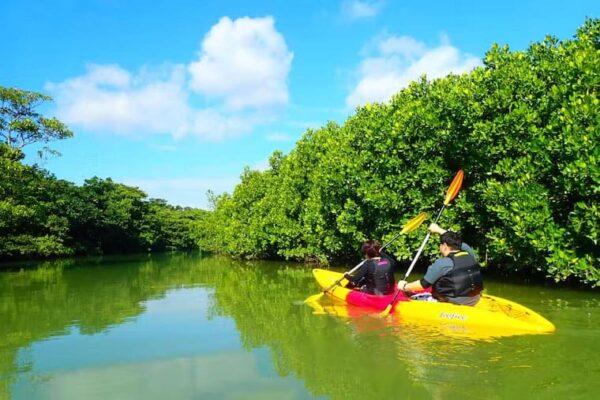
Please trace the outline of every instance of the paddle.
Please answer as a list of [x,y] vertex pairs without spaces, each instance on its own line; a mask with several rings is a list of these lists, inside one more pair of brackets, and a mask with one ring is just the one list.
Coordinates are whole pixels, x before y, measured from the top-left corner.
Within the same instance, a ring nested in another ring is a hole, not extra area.
[[[417,216],[409,221],[404,225],[402,230],[380,248],[380,252],[382,250],[394,241],[401,235],[411,232],[418,228],[427,217],[427,213],[423,212]],[[346,273],[350,275],[361,267],[367,260],[366,258],[349,271],[344,274],[341,278],[336,281],[331,285],[320,293],[311,296],[304,301],[305,303],[318,301],[322,296],[336,286],[343,280]]]
[[[449,187],[443,204],[436,217],[434,223],[437,223],[444,209],[457,195],[461,187],[464,174],[464,172],[461,168],[457,173]],[[423,241],[411,263],[407,271],[403,280],[406,281],[421,254],[431,235],[429,229]],[[403,291],[399,290],[398,291],[392,300],[384,310],[379,315],[382,317],[389,315],[399,295]]]

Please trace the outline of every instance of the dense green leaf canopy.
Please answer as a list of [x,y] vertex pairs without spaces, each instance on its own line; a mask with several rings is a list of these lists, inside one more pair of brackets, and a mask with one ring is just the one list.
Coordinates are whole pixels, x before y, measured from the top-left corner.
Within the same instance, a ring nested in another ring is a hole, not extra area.
[[[360,108],[341,126],[332,122],[319,129],[306,132],[289,154],[273,153],[268,171],[245,170],[233,193],[214,198],[214,211],[201,224],[201,246],[241,257],[278,257],[326,261],[354,254],[361,241],[367,238],[385,239],[394,235],[405,221],[421,211],[431,211],[440,206],[447,186],[458,167],[466,171],[465,186],[454,206],[444,216],[443,225],[462,231],[464,238],[478,249],[484,265],[507,271],[538,271],[558,281],[573,278],[595,286],[600,285],[600,195],[600,20],[587,20],[573,39],[561,42],[551,36],[523,51],[512,52],[508,47],[493,46],[485,56],[484,65],[467,74],[430,81],[424,78],[398,93],[388,104],[369,104]],[[391,248],[397,255],[408,260],[416,248],[419,237],[402,237]],[[430,258],[436,249],[429,248]]]
[[158,251],[180,249],[197,249],[197,224],[207,212],[202,210],[169,206],[163,200],[150,199],[139,189],[116,183],[109,179],[91,178],[80,186],[58,179],[36,166],[27,166],[22,163],[23,152],[0,143],[0,170],[3,176],[0,185],[0,260],[28,258],[66,256],[78,254],[121,253],[145,251]]
[[34,143],[69,138],[74,134],[61,122],[56,119],[46,118],[35,109],[43,103],[52,99],[48,96],[19,89],[0,87],[0,229],[0,260],[27,258],[67,256],[78,254],[117,253],[182,249],[197,249],[197,223],[207,213],[202,210],[174,207],[161,200],[147,198],[146,194],[139,189],[116,183],[109,179],[90,178],[80,187],[66,181],[57,179],[46,171],[35,165],[29,166],[22,163],[24,155],[21,149],[25,146]]

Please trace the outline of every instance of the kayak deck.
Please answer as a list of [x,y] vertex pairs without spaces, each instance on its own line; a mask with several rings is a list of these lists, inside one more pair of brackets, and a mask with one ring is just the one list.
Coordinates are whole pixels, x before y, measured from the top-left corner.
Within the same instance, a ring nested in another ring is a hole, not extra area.
[[[450,324],[454,327],[466,326],[475,327],[482,327],[503,336],[509,333],[550,333],[555,331],[555,326],[549,321],[529,308],[503,298],[482,294],[481,299],[476,306],[462,306],[441,302],[434,302],[413,300],[401,293],[392,311],[403,321],[410,323],[435,325],[444,324]],[[393,300],[393,295],[383,296],[374,296],[343,287],[348,281],[343,279],[340,284],[325,293],[335,301],[382,311]],[[330,287],[333,283],[342,277],[342,273],[320,269],[314,269],[313,273],[318,283],[323,290]]]

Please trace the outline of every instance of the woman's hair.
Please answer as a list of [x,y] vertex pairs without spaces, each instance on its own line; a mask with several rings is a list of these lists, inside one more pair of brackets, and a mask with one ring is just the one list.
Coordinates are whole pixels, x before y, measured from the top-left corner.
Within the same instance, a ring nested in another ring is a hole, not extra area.
[[364,242],[361,248],[362,252],[369,258],[379,257],[380,256],[380,252],[381,246],[379,242],[375,240],[369,240]]

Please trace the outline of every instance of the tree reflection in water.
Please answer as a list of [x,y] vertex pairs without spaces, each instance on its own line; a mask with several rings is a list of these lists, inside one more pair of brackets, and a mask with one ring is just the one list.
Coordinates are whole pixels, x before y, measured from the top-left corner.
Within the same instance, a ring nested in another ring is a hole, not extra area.
[[[546,307],[543,312],[557,323],[558,335],[478,340],[416,326],[403,324],[399,320],[371,318],[361,310],[321,302],[315,311],[301,302],[317,289],[310,268],[297,264],[278,262],[240,262],[218,257],[203,258],[198,255],[177,254],[160,256],[120,257],[46,263],[35,269],[0,274],[0,385],[0,398],[10,398],[12,384],[34,367],[35,360],[27,358],[27,349],[36,343],[55,337],[63,337],[75,329],[83,335],[109,333],[125,322],[133,322],[143,314],[150,300],[160,301],[168,294],[183,288],[202,288],[208,297],[207,315],[189,317],[210,320],[221,318],[231,322],[246,353],[259,351],[268,358],[278,376],[300,379],[311,396],[336,399],[393,398],[504,398],[534,391],[542,398],[569,394],[570,387],[553,385],[557,375],[574,382],[577,369],[564,370],[556,360],[557,353],[574,365],[586,362],[573,351],[564,351],[575,342],[560,334],[560,310],[555,310],[552,302],[542,300],[535,308]],[[563,293],[563,298],[571,298],[570,304],[580,304],[582,328],[597,332],[598,328],[586,315],[598,310],[598,303],[583,303],[581,294]],[[577,340],[588,354],[599,345],[584,336]],[[177,371],[185,371],[187,363],[177,363]],[[599,385],[588,379],[585,386]],[[220,388],[224,394],[229,389],[226,385]]]

